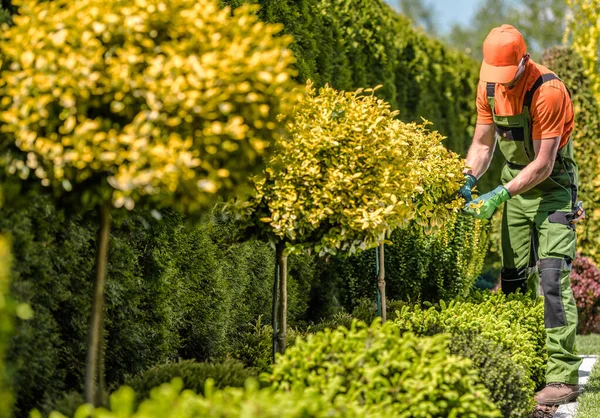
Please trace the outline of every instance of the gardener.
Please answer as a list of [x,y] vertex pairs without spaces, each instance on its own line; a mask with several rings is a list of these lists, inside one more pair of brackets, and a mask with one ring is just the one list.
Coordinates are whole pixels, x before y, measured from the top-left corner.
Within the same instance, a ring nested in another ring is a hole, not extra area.
[[[478,218],[490,218],[498,206],[505,202],[502,223],[502,258],[501,287],[506,294],[520,289],[524,293],[529,289],[537,289],[537,264],[538,260],[545,302],[544,315],[547,338],[548,362],[546,376],[547,386],[536,394],[535,400],[541,405],[554,405],[573,401],[578,395],[578,371],[581,359],[573,353],[577,323],[577,310],[569,279],[571,264],[576,252],[576,236],[574,222],[579,216],[577,209],[583,209],[576,203],[578,175],[570,137],[574,126],[574,113],[568,90],[555,74],[531,60],[522,35],[511,25],[502,25],[491,30],[483,44],[483,59],[476,102],[478,117],[472,144],[467,155],[465,173],[466,183],[459,192],[467,200],[463,211]],[[502,185],[472,201],[471,190],[490,165],[497,141],[506,161],[501,174]]]

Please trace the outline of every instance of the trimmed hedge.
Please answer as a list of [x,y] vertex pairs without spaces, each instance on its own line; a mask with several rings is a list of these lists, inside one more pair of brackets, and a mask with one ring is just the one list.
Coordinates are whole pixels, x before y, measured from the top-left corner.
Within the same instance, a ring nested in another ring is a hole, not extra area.
[[540,297],[535,302],[527,295],[517,294],[506,296],[502,293],[479,292],[467,301],[452,301],[448,303],[441,302],[439,307],[426,309],[403,307],[397,312],[397,318],[393,321],[399,329],[405,332],[413,332],[419,335],[433,335],[443,332],[454,335],[467,333],[480,335],[487,340],[503,347],[513,362],[517,365],[516,370],[520,368],[525,372],[525,381],[522,387],[523,393],[519,394],[518,398],[532,399],[536,389],[544,386],[547,355],[543,311],[544,307]]
[[450,353],[470,359],[476,368],[480,380],[489,391],[491,399],[505,418],[520,418],[528,416],[532,410],[533,405],[529,390],[523,390],[530,382],[525,369],[511,359],[511,355],[504,348],[503,344],[490,341],[480,334],[471,332],[453,334],[450,345]]
[[173,378],[178,377],[182,379],[183,383],[183,389],[189,389],[199,394],[204,394],[205,385],[208,379],[212,379],[216,388],[235,387],[243,387],[246,380],[251,377],[258,377],[258,372],[252,369],[245,368],[243,364],[239,362],[230,360],[220,363],[197,363],[193,360],[186,360],[174,363],[168,363],[155,366],[135,376],[126,376],[123,384],[132,388],[135,390],[138,402],[148,398],[152,389],[159,386],[164,383],[169,383]]
[[[227,388],[223,390],[215,390],[213,382],[209,380],[204,389],[204,395],[199,395],[189,390],[181,391],[184,385],[181,379],[176,378],[170,383],[166,383],[152,390],[150,398],[145,400],[137,407],[136,402],[136,394],[132,388],[124,386],[110,396],[110,409],[94,408],[89,404],[81,406],[73,416],[99,418],[124,418],[144,416],[150,418],[162,418],[166,417],[189,418],[199,417],[214,418],[362,418],[367,416],[364,409],[355,404],[332,405],[317,394],[308,395],[300,392],[276,392],[267,388],[261,389],[256,381],[249,380],[243,388]],[[384,418],[383,414],[369,414],[368,418]],[[54,411],[53,416],[59,418],[65,416]],[[31,418],[41,418],[41,414],[35,412]]]
[[579,198],[583,201],[587,214],[587,220],[577,223],[578,241],[578,250],[585,256],[591,257],[596,263],[600,263],[600,211],[596,208],[600,198],[600,190],[598,183],[600,176],[600,161],[597,157],[597,151],[600,147],[600,105],[592,90],[591,82],[586,74],[581,57],[572,49],[565,47],[554,47],[544,52],[542,63],[552,70],[563,80],[570,91],[575,113],[575,126],[572,136],[576,161],[579,167]]
[[[120,383],[126,374],[138,374],[154,365],[181,358],[195,359],[199,361],[222,359],[236,347],[238,336],[247,324],[260,315],[270,319],[270,295],[273,277],[273,250],[266,244],[255,242],[232,244],[229,237],[233,234],[228,225],[205,220],[197,227],[188,225],[183,216],[174,212],[163,212],[160,221],[147,212],[135,211],[116,224],[111,237],[111,248],[106,295],[106,382],[110,385]],[[0,211],[0,230],[11,234],[14,260],[11,293],[16,302],[28,302],[36,313],[30,321],[17,320],[14,336],[10,339],[7,360],[13,371],[12,380],[16,401],[14,412],[17,417],[24,416],[34,407],[48,411],[64,392],[81,391],[86,350],[85,346],[91,299],[96,227],[88,216],[72,216],[43,197],[28,194],[28,207],[15,210],[5,208]],[[292,324],[303,323],[312,278],[310,257],[293,257],[290,262],[290,319]]]
[[[483,266],[483,262],[489,242],[489,222],[477,220],[457,214],[439,233],[426,234],[421,227],[412,223],[405,228],[393,232],[390,239],[391,244],[385,246],[386,295],[389,299],[407,302],[435,302],[468,295],[473,288],[476,279]],[[325,299],[337,300],[346,311],[353,311],[363,299],[375,300],[376,279],[375,274],[375,250],[370,250],[352,257],[336,257],[320,261],[320,298],[323,303],[314,303],[313,319],[327,316],[329,312],[323,311],[320,307],[332,309],[330,305],[324,305]]]
[[377,321],[370,327],[355,320],[350,328],[341,327],[297,339],[295,345],[287,350],[285,355],[279,357],[270,374],[263,374],[262,378],[278,390],[300,390],[311,396],[320,394],[334,404],[350,404],[357,403],[366,407],[369,412],[418,418],[459,416],[464,417],[500,417],[500,413],[488,398],[489,393],[479,382],[470,360],[451,355],[448,351],[448,341],[445,335],[418,338],[409,333],[401,335],[397,326],[390,322],[383,324]]
[[310,78],[318,88],[327,83],[338,90],[353,91],[361,87],[384,85],[376,94],[389,102],[394,109],[400,110],[400,117],[406,121],[420,121],[422,117],[434,123],[433,128],[448,137],[448,147],[461,154],[465,154],[471,140],[476,116],[475,101],[479,64],[468,56],[448,48],[414,28],[410,20],[396,12],[382,0],[226,0],[222,2],[236,7],[244,3],[257,3],[261,5],[259,16],[264,22],[284,24],[284,33],[294,35],[295,41],[291,46],[297,59],[298,81],[303,84]]

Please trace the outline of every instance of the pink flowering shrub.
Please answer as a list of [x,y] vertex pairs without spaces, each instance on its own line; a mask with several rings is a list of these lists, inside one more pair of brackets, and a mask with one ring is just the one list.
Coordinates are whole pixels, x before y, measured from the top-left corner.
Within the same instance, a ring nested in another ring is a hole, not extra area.
[[600,333],[600,271],[590,259],[578,255],[573,262],[573,266],[570,278],[573,291],[579,313],[579,323],[578,332],[581,334]]

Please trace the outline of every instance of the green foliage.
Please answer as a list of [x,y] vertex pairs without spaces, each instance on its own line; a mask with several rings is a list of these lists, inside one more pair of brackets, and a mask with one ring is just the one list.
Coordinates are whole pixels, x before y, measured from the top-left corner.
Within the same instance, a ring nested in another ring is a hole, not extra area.
[[418,307],[410,308],[406,306],[398,311],[395,323],[401,330],[413,332],[419,335],[432,335],[442,332],[454,334],[470,333],[479,334],[485,339],[502,346],[513,362],[524,370],[527,384],[523,386],[527,398],[532,398],[535,389],[545,385],[545,369],[547,357],[543,313],[543,304],[539,299],[533,303],[529,297],[520,294],[507,296],[501,293],[480,292],[473,295],[471,299],[464,301],[441,302],[439,309],[434,307],[424,310]]
[[[106,380],[109,385],[121,383],[125,374],[138,374],[154,365],[181,358],[191,358],[200,361],[219,360],[237,348],[247,324],[260,315],[270,320],[270,294],[274,269],[273,250],[266,244],[255,242],[231,244],[233,232],[230,225],[205,219],[197,227],[189,225],[181,214],[163,210],[158,221],[150,213],[135,209],[113,229],[106,295]],[[55,207],[46,196],[23,195],[28,205],[17,209],[4,208],[0,212],[0,231],[10,233],[14,259],[11,292],[15,302],[29,302],[36,315],[27,322],[19,318],[7,353],[16,399],[15,416],[25,416],[33,406],[48,411],[65,391],[81,391],[85,358],[96,231],[92,214],[72,215],[70,211]],[[309,257],[299,256],[290,261],[290,324],[303,324],[312,280]]]
[[[422,228],[413,223],[402,229],[393,232],[390,239],[391,244],[385,246],[386,292],[388,299],[409,302],[436,302],[441,299],[449,300],[458,296],[466,296],[471,290],[478,275],[481,270],[488,245],[489,223],[457,214],[451,217],[443,228],[438,232],[429,234],[425,233]],[[331,285],[328,298],[336,297],[347,311],[353,311],[363,298],[374,300],[376,283],[375,272],[375,251],[371,250],[351,257],[337,257],[320,261],[319,279],[323,286]]]
[[244,3],[261,3],[259,15],[263,21],[282,23],[284,33],[292,35],[295,41],[290,46],[296,58],[297,79],[301,84],[311,79],[318,88],[328,83],[337,90],[353,91],[361,87],[383,85],[376,94],[390,103],[392,108],[400,111],[400,117],[405,121],[421,121],[421,117],[433,122],[433,128],[448,138],[448,147],[462,156],[466,153],[473,131],[476,116],[474,99],[476,90],[479,66],[477,62],[414,29],[407,18],[398,14],[382,0],[282,0],[278,1],[250,0],[227,0],[223,2],[235,6]]
[[182,379],[184,389],[189,389],[199,394],[203,394],[207,379],[211,378],[214,382],[215,388],[236,387],[243,387],[247,378],[252,377],[257,377],[257,373],[252,369],[248,369],[240,362],[229,360],[222,363],[197,363],[192,360],[186,360],[174,363],[168,363],[155,366],[135,376],[126,376],[123,384],[129,386],[135,390],[138,402],[148,398],[152,389],[161,385],[161,384],[170,382],[173,378],[178,377]]
[[194,210],[203,209],[213,202],[216,194],[237,195],[247,189],[249,173],[260,171],[261,158],[267,154],[281,128],[276,115],[287,112],[285,103],[293,104],[292,53],[287,48],[292,38],[277,35],[282,25],[267,25],[257,20],[255,7],[242,6],[233,13],[228,8],[220,9],[216,0],[179,0],[166,3],[133,3],[126,7],[118,0],[87,0],[74,3],[69,0],[39,1],[19,1],[19,14],[14,16],[14,25],[0,32],[1,81],[0,85],[3,163],[8,173],[52,188],[55,193],[79,192],[76,197],[85,205],[110,198],[115,206],[131,209],[140,197],[149,196],[158,204]]
[[348,404],[357,403],[366,407],[369,412],[384,413],[395,416],[426,417],[436,416],[491,417],[501,416],[493,404],[488,399],[488,392],[478,381],[470,360],[451,355],[448,351],[448,341],[445,335],[418,338],[409,333],[401,335],[397,327],[390,322],[383,324],[376,322],[370,327],[355,320],[350,329],[343,327],[333,330],[328,330],[296,340],[296,344],[288,349],[285,355],[279,357],[270,374],[264,374],[263,378],[278,390],[303,390],[303,393],[312,395],[321,394],[328,400],[337,404]]
[[558,47],[547,50],[544,54],[542,63],[550,68],[563,80],[570,91],[575,113],[575,127],[572,136],[574,147],[575,156],[579,169],[579,195],[584,204],[587,214],[587,219],[577,224],[578,240],[578,249],[584,256],[588,256],[598,263],[600,262],[600,210],[597,205],[600,200],[600,161],[597,157],[596,151],[600,145],[600,104],[593,91],[591,81],[587,74],[580,55],[573,48]]
[[13,325],[14,307],[8,297],[8,293],[10,281],[10,254],[9,245],[4,237],[0,237],[0,418],[10,418],[12,406],[13,398],[8,382],[8,374],[6,369],[5,360],[6,343],[12,333]]
[[463,333],[453,335],[450,345],[450,350],[453,354],[471,359],[478,373],[479,379],[490,392],[490,398],[502,413],[505,418],[520,418],[528,416],[531,412],[534,405],[529,391],[525,389],[530,381],[523,366],[516,364],[505,350],[503,344],[495,343],[476,333]]
[[600,9],[599,11],[597,0],[567,0],[567,5],[571,13],[565,35],[565,39],[570,39],[574,50],[582,57],[583,69],[589,80],[590,87],[592,92],[595,96],[597,102],[600,101],[600,66],[599,62],[600,54]]
[[[202,396],[188,390],[181,391],[184,385],[181,379],[175,378],[171,383],[162,385],[152,390],[150,398],[143,401],[140,405],[136,407],[136,394],[132,388],[125,386],[121,388],[111,396],[109,409],[100,408],[94,409],[90,404],[80,407],[74,417],[109,418],[125,418],[140,416],[162,418],[166,416],[180,418],[204,417],[211,418],[357,418],[367,416],[364,410],[356,405],[331,405],[318,395],[309,396],[298,391],[292,393],[286,392],[275,392],[269,389],[260,389],[256,381],[248,381],[245,388],[229,388],[222,390],[215,390],[213,381],[207,382]],[[56,418],[65,418],[61,413],[53,413]],[[40,413],[34,413],[31,418],[41,418]],[[384,415],[370,415],[373,418],[383,418]]]
[[595,418],[600,410],[600,362],[596,362],[593,367],[589,377],[588,383],[586,384],[584,393],[578,400],[577,411],[575,417],[578,418]]
[[304,246],[313,247],[320,255],[342,251],[353,252],[375,246],[390,232],[412,220],[424,228],[436,228],[444,225],[461,206],[455,195],[460,185],[462,162],[457,155],[449,151],[442,145],[440,133],[428,131],[423,125],[407,124],[395,119],[388,103],[376,97],[372,89],[353,93],[339,92],[326,86],[317,93],[309,81],[305,97],[299,103],[286,126],[291,138],[280,141],[281,146],[268,162],[264,177],[255,178],[256,196],[248,201],[237,201],[225,205],[225,211],[236,214],[249,231],[272,241],[285,240],[289,251],[298,252]]

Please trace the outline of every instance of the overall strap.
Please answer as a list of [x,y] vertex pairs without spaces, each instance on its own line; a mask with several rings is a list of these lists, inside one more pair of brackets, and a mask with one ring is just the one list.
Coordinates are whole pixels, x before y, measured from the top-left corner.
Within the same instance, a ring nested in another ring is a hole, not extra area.
[[524,100],[523,106],[531,109],[531,105],[533,96],[539,87],[544,83],[548,81],[554,80],[558,80],[562,82],[559,77],[551,73],[547,73],[549,74],[544,74],[539,77],[535,82],[531,88],[526,94]]
[[486,87],[487,95],[488,99],[493,99],[495,95],[495,83],[489,82],[487,82]]

